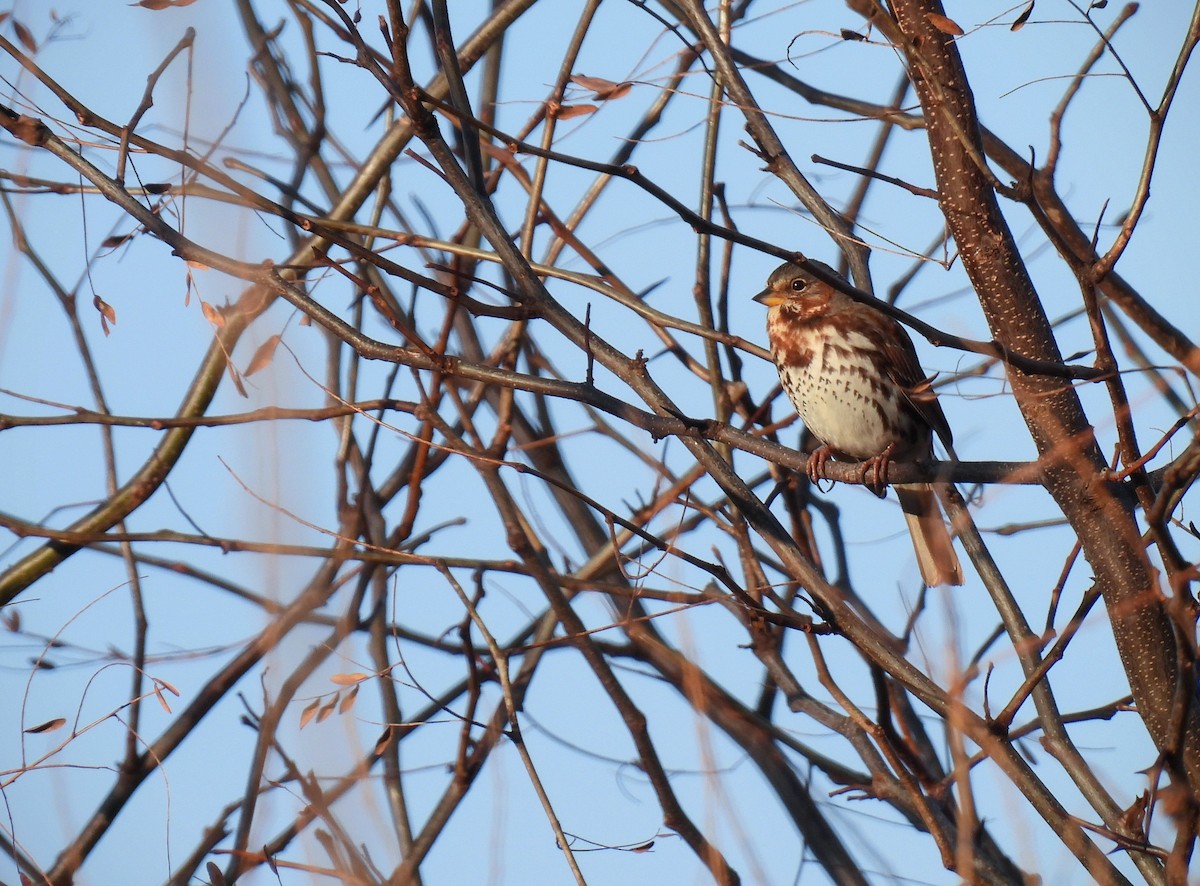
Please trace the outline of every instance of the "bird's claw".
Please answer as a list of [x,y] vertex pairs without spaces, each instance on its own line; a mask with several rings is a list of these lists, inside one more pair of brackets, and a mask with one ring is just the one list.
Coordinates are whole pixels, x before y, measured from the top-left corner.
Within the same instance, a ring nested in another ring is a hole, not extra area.
[[828,479],[825,475],[825,465],[834,452],[828,445],[822,445],[810,454],[806,468],[806,474],[812,483],[817,484],[824,479]]
[[885,496],[888,483],[888,475],[894,444],[889,444],[880,454],[862,463],[860,481],[877,496],[881,498]]

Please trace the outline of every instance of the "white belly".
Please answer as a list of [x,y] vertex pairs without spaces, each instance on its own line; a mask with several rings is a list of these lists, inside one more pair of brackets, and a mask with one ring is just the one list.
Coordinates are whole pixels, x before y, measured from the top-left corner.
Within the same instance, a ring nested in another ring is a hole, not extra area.
[[806,367],[779,366],[780,377],[797,411],[809,429],[823,443],[852,458],[866,459],[881,454],[890,443],[903,450],[910,441],[898,438],[896,429],[911,424],[901,417],[903,393],[890,381],[868,383],[863,376],[873,376],[869,362],[856,349],[832,348],[823,342],[816,344],[811,362]]

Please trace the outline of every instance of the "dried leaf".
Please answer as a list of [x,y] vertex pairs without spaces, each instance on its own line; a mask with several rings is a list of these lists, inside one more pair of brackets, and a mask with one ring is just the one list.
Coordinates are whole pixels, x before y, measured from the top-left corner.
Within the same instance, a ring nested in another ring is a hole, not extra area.
[[248,394],[241,378],[241,374],[233,364],[232,361],[227,360],[226,365],[227,371],[232,382],[235,388],[241,397],[248,399]]
[[[219,867],[212,861],[206,862],[206,870],[209,877],[211,886],[227,886],[227,881]],[[148,2],[148,0],[143,0],[143,2]]]
[[11,11],[5,11],[0,13],[0,25],[11,16]]
[[625,81],[617,84],[610,90],[603,93],[598,93],[596,96],[602,100],[614,100],[622,98],[630,92],[633,87],[633,83]]
[[344,714],[353,706],[356,700],[359,689],[356,685],[339,703],[338,710],[339,715]]
[[1106,8],[1108,4],[1108,0],[1093,0],[1088,9],[1089,13],[1093,9],[1102,9]]
[[582,87],[591,91],[601,100],[609,100],[618,99],[626,95],[631,91],[633,84],[627,81],[615,82],[602,78],[580,75],[571,76],[571,81]]
[[275,334],[262,344],[255,352],[249,364],[243,374],[248,377],[260,371],[270,364],[276,349],[281,340],[280,334]]
[[273,873],[278,877],[278,868],[275,860],[268,850],[267,846],[264,843],[262,853],[267,862],[268,865]]
[[168,715],[173,713],[169,704],[165,698],[159,685],[155,684],[154,689],[154,693],[161,706]]
[[656,843],[653,840],[631,849],[630,851],[636,853],[642,853],[650,851]]
[[130,232],[125,234],[119,234],[111,236],[102,241],[101,246],[102,249],[114,249],[131,240],[134,236],[134,232]]
[[36,53],[38,48],[31,31],[21,22],[14,18],[12,21],[13,28],[19,41],[27,50],[31,54]]
[[167,681],[160,679],[156,679],[157,684],[177,697],[181,697],[181,694],[177,688]]
[[927,20],[937,29],[942,32],[951,36],[960,36],[965,33],[961,27],[951,19],[943,15],[936,13],[926,13]]
[[317,722],[320,723],[325,721],[333,713],[337,706],[338,696],[336,693],[333,698],[324,706],[320,708],[317,717]]
[[556,115],[559,120],[566,120],[575,117],[593,113],[598,110],[598,106],[591,104],[582,104],[580,105],[563,105],[559,107]]
[[102,329],[106,338],[110,333],[109,325],[116,325],[117,321],[115,309],[101,298],[98,294],[93,299],[93,306],[100,312]]
[[64,718],[56,718],[26,729],[25,728],[24,733],[29,734],[41,734],[55,731],[63,726],[66,722]]
[[330,680],[337,685],[347,686],[359,683],[368,679],[368,675],[361,672],[353,672],[355,673],[336,674],[331,676]]
[[319,699],[309,704],[301,713],[299,724],[299,728],[302,729],[307,725],[318,712],[320,705]]
[[194,260],[187,260],[186,262],[187,266],[193,269],[205,271],[210,269],[209,266],[201,262]]
[[117,319],[115,309],[101,298],[97,294],[94,298],[93,303],[96,308],[102,315],[106,319],[113,325],[116,325]]
[[182,7],[189,6],[197,0],[139,0],[139,2],[130,5],[140,6],[155,11],[172,7]]
[[1034,10],[1035,0],[1030,0],[1029,4],[1018,16],[1010,27],[1010,30],[1014,32],[1020,30],[1026,23]]
[[862,41],[866,40],[866,36],[850,29],[842,28],[840,31],[840,35],[843,40],[850,41]]
[[210,323],[218,328],[223,328],[225,324],[225,319],[219,310],[205,301],[201,300],[201,305],[202,311],[205,317]]
[[570,76],[571,82],[599,94],[614,89],[618,84],[612,81],[602,78],[589,76],[580,74]]
[[21,618],[19,610],[9,606],[3,613],[3,623],[7,630],[15,633],[19,631],[21,626]]

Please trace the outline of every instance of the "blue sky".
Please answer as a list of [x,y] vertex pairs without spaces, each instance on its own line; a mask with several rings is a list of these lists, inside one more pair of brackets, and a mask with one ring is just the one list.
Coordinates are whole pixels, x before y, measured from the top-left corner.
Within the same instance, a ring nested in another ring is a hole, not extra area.
[[[128,669],[108,654],[133,642],[126,572],[118,557],[88,552],[72,558],[18,598],[23,630],[0,644],[0,769],[8,772],[52,749],[66,734],[22,735],[20,729],[57,717],[100,724],[4,789],[8,827],[47,866],[110,786],[123,730],[109,714],[127,691]],[[40,2],[17,2],[12,12],[39,40],[38,64],[99,115],[123,122],[138,104],[147,77],[189,26],[197,31],[190,86],[181,62],[164,75],[140,132],[175,145],[186,128],[196,150],[229,127],[216,153],[282,175],[288,158],[246,70],[247,47],[231,5],[206,3],[160,11],[113,3],[56,2],[57,25]],[[131,224],[97,196],[9,194],[31,244],[79,295],[79,311],[113,413],[170,416],[213,335],[199,304],[233,301],[244,284],[215,270],[191,270],[148,236],[106,253],[99,244]],[[325,546],[336,519],[330,468],[340,443],[331,426],[287,421],[198,432],[171,483],[131,519],[131,530],[201,527],[212,535]],[[577,654],[553,651],[527,703],[526,737],[566,830],[600,844],[639,844],[658,834],[662,813],[633,760],[628,734]],[[765,782],[736,747],[637,662],[618,662],[689,809],[750,883],[823,882]],[[231,695],[143,789],[85,866],[81,882],[162,883],[224,806],[240,797],[252,738]],[[955,3],[946,12],[968,31],[959,43],[984,123],[1019,151],[1045,157],[1049,114],[1096,38],[1070,4],[1041,1],[1024,29],[1009,30],[1019,6]],[[513,748],[500,749],[423,868],[427,882],[567,882],[568,874]],[[1106,57],[1066,114],[1058,188],[1087,230],[1103,217],[1102,248],[1131,199],[1143,158],[1147,119],[1131,86]],[[1117,269],[1185,333],[1198,328],[1190,261],[1195,222],[1196,75],[1188,72],[1167,127],[1148,211]],[[22,256],[10,246],[0,261],[0,413],[35,415],[95,404],[62,310]],[[606,161],[665,84],[682,43],[633,3],[604,3],[573,71],[635,85],[628,96],[560,124],[554,150]],[[827,90],[885,103],[898,82],[892,49],[835,38],[862,23],[840,3],[761,3],[734,34],[737,45]],[[180,689],[176,713],[266,620],[263,611],[210,586],[145,568],[153,673]],[[637,188],[618,181],[576,231],[635,292],[653,286],[649,305],[692,321],[696,235]],[[95,427],[32,427],[0,431],[0,511],[64,527],[106,493],[99,435]],[[1061,525],[1004,535],[1004,527],[1060,516],[1039,488],[993,486],[972,503],[998,563],[1036,626],[1074,541]],[[852,581],[887,626],[900,630],[917,595],[918,575],[894,500],[880,502],[858,487],[829,492],[847,527]],[[834,262],[833,244],[747,148],[739,112],[724,111],[717,170],[740,231]],[[327,342],[281,301],[256,321],[234,355],[240,367],[274,334],[287,344],[241,396],[226,382],[210,411],[220,415],[271,405],[310,407],[323,403]],[[808,104],[752,76],[750,82],[801,169],[835,206],[854,191],[857,177],[811,162],[813,153],[855,164],[866,156],[876,125]],[[516,132],[548,93],[582,4],[541,2],[510,33],[498,127]],[[335,688],[328,675],[368,669],[361,642],[348,641],[299,694],[287,735],[303,769],[336,774],[380,733],[381,711],[366,685],[352,714],[294,730],[301,707]],[[817,775],[813,792],[877,878],[952,883],[933,850],[882,804],[826,799],[831,786]],[[1003,380],[996,374],[950,382],[941,394],[963,460],[1025,460],[1035,452]],[[689,206],[696,203],[710,80],[697,72],[634,158],[639,170]],[[437,495],[424,499],[418,529],[466,518],[436,535],[429,553],[511,557],[501,526],[471,466],[459,462],[437,475]],[[667,356],[650,328],[589,290],[554,281],[552,294],[627,354],[644,349],[654,378],[690,416],[712,415],[709,387]],[[933,201],[879,185],[863,208],[877,292],[885,290],[938,235],[941,219]],[[715,605],[657,619],[658,628],[739,697],[753,704],[762,675],[739,625]],[[931,601],[911,657],[946,684],[997,623],[977,579]],[[989,763],[976,771],[982,812],[1019,865],[1064,882],[1086,882],[1084,873]],[[334,171],[344,180],[381,135],[384,95],[365,72],[331,58],[322,59],[330,122],[349,159]],[[279,221],[196,197],[185,204],[188,237],[247,262],[286,260],[290,245]],[[1107,704],[1126,690],[1106,621],[1098,606],[1053,678],[1064,711]],[[314,571],[314,562],[157,543],[142,552],[187,561],[278,601],[292,600]],[[1146,96],[1156,102],[1189,14],[1174,4],[1143,4],[1115,43]],[[1154,751],[1133,714],[1072,731],[1122,803],[1140,793]],[[654,494],[657,480],[635,454],[593,436],[572,465],[581,488],[622,514]],[[960,267],[926,264],[899,304],[951,333],[987,339],[985,321]],[[650,853],[583,852],[588,882],[705,882],[702,870],[680,839],[665,835]],[[1004,205],[1050,318],[1066,317],[1080,306],[1078,287],[1023,208]],[[414,817],[421,820],[444,787],[459,728],[449,716],[404,743]],[[434,572],[402,571],[393,588],[398,621],[437,637],[463,620],[462,606]],[[449,189],[424,165],[404,156],[392,172],[396,203],[449,237],[462,215]],[[762,345],[762,310],[748,301],[778,260],[738,247],[732,260],[731,332]],[[545,605],[527,580],[490,577],[486,610],[493,633],[507,638]],[[259,709],[327,628],[300,628],[238,688]],[[59,134],[82,131],[53,98],[6,56],[0,63],[5,103],[48,120]],[[463,675],[450,656],[406,645],[406,711]],[[542,485],[527,476],[506,479],[563,558],[583,559]],[[896,133],[883,169],[924,188],[934,183],[922,134]],[[380,791],[363,790],[339,811],[373,848],[392,845]],[[1127,379],[1144,448],[1177,418],[1139,373]],[[74,184],[74,172],[1,138],[0,169]],[[126,478],[157,443],[157,431],[119,428],[114,434],[119,472]],[[556,164],[546,190],[552,205],[566,215],[594,176]],[[274,835],[302,801],[282,790],[270,794],[250,847]],[[798,715],[779,715],[781,729],[829,754],[846,754],[843,742]],[[1006,698],[1022,678],[1011,647],[992,647],[991,698]],[[856,693],[869,684],[860,659],[843,641],[827,641],[822,650]],[[1116,440],[1106,396],[1098,385],[1080,392],[1106,453]],[[655,441],[622,425],[619,431],[682,474],[692,461],[678,441]],[[948,376],[974,365],[976,358],[916,341],[925,368]],[[583,378],[583,356],[543,330],[544,355],[567,379]],[[1031,741],[1027,751],[1073,812],[1091,814],[1044,752]],[[655,563],[654,586],[697,587],[707,577],[674,558]],[[730,541],[714,532],[683,539],[687,552],[737,563]],[[412,417],[399,415],[380,434],[380,465],[403,452]],[[507,180],[495,198],[506,226],[519,228],[525,194]],[[776,382],[771,365],[744,353],[746,382],[760,399]],[[351,292],[333,275],[313,287],[317,300],[345,315]],[[1064,354],[1091,348],[1088,324],[1077,317],[1057,329]],[[177,181],[179,169],[153,157],[133,158],[142,181]],[[560,431],[585,431],[593,420],[574,404],[554,404]],[[1068,579],[1060,612],[1071,612],[1091,577],[1081,562]],[[488,4],[456,1],[453,22],[461,40]],[[383,396],[387,366],[363,365],[360,396]],[[418,318],[431,336],[442,319],[441,303],[417,293]],[[89,303],[96,293],[115,309],[118,322],[106,338]],[[37,546],[0,533],[0,568]],[[173,718],[151,701],[141,729],[151,739]],[[598,599],[579,604],[589,626],[609,625],[613,615]],[[795,640],[788,659],[816,692],[812,663]],[[420,270],[422,254],[399,245],[387,257]],[[764,471],[762,461],[739,453],[734,463],[745,478]],[[87,143],[84,155],[111,171],[114,152]],[[258,3],[264,22],[287,17],[285,3]],[[689,512],[679,505],[652,525],[663,533]],[[717,487],[701,480],[691,490],[698,501],[714,499]],[[31,673],[28,661],[44,653],[59,667]],[[623,397],[625,387],[601,370],[596,383]],[[384,4],[362,3],[365,34]],[[322,861],[312,840],[292,860]],[[402,371],[394,396],[412,396],[412,381]],[[1118,13],[1115,6],[1092,13],[1102,28]],[[423,44],[413,55],[426,76],[431,62]],[[390,342],[395,336],[379,322],[367,331]],[[982,688],[974,682],[967,702],[979,710]],[[349,55],[324,34],[323,49]],[[588,269],[570,253],[562,267]],[[273,882],[264,868],[248,882]],[[481,711],[498,702],[490,686]],[[45,651],[52,635],[68,646]]]

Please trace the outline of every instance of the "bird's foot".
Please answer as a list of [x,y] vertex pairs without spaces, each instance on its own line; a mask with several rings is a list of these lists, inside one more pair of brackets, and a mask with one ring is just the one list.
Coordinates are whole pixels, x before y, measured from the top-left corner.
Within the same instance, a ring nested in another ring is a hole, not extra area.
[[825,475],[825,466],[827,462],[833,455],[833,451],[828,445],[821,445],[809,455],[806,471],[809,480],[817,485],[821,480],[828,479]]
[[885,496],[888,483],[888,475],[894,444],[889,444],[880,454],[862,463],[860,478],[861,482],[876,495],[881,498]]

